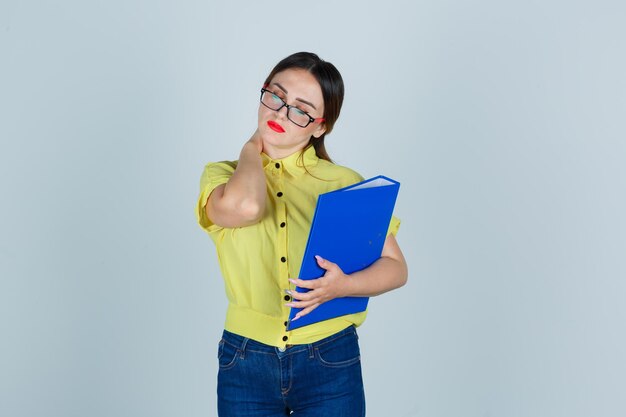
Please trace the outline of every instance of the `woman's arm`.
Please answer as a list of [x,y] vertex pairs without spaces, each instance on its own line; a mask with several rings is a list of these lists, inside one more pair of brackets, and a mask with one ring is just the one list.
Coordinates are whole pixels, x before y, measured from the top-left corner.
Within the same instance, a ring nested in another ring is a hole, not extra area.
[[266,182],[261,159],[262,142],[258,130],[242,148],[237,166],[232,176],[227,183],[219,186],[210,194],[205,208],[207,217],[215,224],[228,228],[247,226],[257,223],[264,215],[266,195]]
[[368,297],[375,296],[400,287],[406,283],[408,274],[407,264],[394,235],[389,235],[386,239],[381,256],[376,262],[367,268],[349,275],[344,274],[338,265],[328,260],[317,257],[318,265],[327,271],[322,278],[311,280],[290,279],[290,281],[299,287],[310,289],[308,293],[299,293],[294,290],[289,293],[295,299],[287,306],[301,308],[301,312],[297,314],[294,320],[307,314],[324,302],[336,298],[350,296],[364,296]]

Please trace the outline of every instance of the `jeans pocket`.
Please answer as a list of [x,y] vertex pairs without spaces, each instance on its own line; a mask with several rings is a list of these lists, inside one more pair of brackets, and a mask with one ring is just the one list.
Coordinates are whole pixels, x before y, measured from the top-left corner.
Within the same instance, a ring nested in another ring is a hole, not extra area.
[[219,369],[224,370],[230,369],[236,365],[239,354],[239,350],[234,346],[222,339],[219,343],[218,348],[218,357]]
[[358,338],[356,333],[348,333],[336,339],[315,347],[315,355],[322,366],[336,368],[346,367],[354,364],[360,362],[360,351],[358,343]]

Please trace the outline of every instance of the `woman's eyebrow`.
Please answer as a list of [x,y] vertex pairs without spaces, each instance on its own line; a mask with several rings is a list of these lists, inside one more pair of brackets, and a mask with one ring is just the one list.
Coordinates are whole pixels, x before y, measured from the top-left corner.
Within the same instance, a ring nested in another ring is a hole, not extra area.
[[[317,110],[315,106],[310,102],[300,98],[296,98],[296,100],[308,105],[314,109]],[[275,83],[271,83],[276,86],[280,89],[286,94],[288,94],[288,92],[280,83],[274,82]]]
[[315,106],[311,103],[307,101],[300,98],[296,98],[296,100],[308,105],[314,109],[317,110]]
[[280,84],[276,82],[273,83],[273,84],[283,91],[286,94],[289,92]]

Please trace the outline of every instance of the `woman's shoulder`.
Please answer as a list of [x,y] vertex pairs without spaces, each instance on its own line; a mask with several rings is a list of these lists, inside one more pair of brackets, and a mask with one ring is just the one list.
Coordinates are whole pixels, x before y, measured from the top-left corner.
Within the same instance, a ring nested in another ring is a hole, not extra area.
[[216,186],[228,181],[233,174],[237,166],[237,161],[221,161],[217,162],[210,162],[206,164],[202,173],[200,181],[200,185],[202,189],[209,187],[212,191]]
[[320,159],[317,164],[316,169],[316,174],[330,179],[339,181],[346,186],[362,181],[363,177],[356,171],[348,167],[341,165],[322,159]]
[[235,170],[237,166],[237,161],[219,161],[215,162],[209,162],[205,165],[204,170],[204,175],[217,175],[232,174]]

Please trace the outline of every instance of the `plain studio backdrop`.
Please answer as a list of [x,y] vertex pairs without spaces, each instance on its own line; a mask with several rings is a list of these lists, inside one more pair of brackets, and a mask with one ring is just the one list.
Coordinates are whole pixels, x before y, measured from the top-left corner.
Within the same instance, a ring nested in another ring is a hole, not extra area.
[[402,182],[396,213],[403,221],[398,237],[411,269],[406,287],[371,300],[368,320],[359,328],[369,416],[484,417],[626,416],[623,394],[626,383],[626,220],[626,106],[625,7],[622,1],[309,1],[299,2],[231,1],[0,1],[0,415],[8,417],[199,417],[216,415],[216,352],[227,306],[213,243],[197,225],[193,214],[201,171],[208,161],[234,160],[256,126],[260,84],[276,62],[295,51],[314,51],[341,69],[347,89],[342,115],[327,142],[331,157],[367,177],[383,174]]

